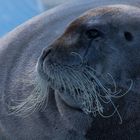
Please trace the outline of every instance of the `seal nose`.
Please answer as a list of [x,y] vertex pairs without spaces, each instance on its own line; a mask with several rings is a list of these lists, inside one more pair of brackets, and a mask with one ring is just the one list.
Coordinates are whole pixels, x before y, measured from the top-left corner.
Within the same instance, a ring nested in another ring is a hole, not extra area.
[[48,49],[44,49],[42,55],[42,60],[43,60],[50,54],[52,50],[50,48]]

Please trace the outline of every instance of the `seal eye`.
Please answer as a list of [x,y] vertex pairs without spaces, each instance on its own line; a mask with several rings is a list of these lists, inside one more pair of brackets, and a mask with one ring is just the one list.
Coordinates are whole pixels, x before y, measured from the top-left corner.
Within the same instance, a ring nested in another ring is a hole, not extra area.
[[124,32],[125,39],[128,41],[132,41],[133,39],[133,37],[131,33],[129,32]]
[[96,29],[91,29],[86,31],[86,36],[90,39],[97,39],[95,38],[100,37],[101,33]]

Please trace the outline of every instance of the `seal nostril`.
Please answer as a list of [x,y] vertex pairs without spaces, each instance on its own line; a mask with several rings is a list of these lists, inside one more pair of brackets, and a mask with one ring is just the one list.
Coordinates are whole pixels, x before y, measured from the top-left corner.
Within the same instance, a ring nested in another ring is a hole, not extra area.
[[46,57],[51,51],[51,49],[50,49],[46,51]]
[[42,59],[44,60],[47,56],[47,55],[51,53],[51,49],[48,49],[43,51]]
[[133,39],[133,37],[131,33],[129,32],[124,32],[125,39],[128,41],[132,41]]

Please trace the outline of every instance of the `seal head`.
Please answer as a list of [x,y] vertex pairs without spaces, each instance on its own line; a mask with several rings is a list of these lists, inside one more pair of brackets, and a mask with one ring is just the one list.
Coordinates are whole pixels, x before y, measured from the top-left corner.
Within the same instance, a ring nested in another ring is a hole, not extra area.
[[[44,49],[42,54],[39,59],[37,68],[40,76],[43,79],[48,83],[49,83],[50,87],[57,91],[60,96],[69,106],[83,110],[84,112],[88,114],[92,113],[95,116],[97,111],[102,115],[104,109],[110,104],[116,108],[113,102],[113,98],[121,97],[131,90],[137,90],[138,84],[137,80],[140,75],[139,68],[140,70],[140,46],[139,48],[140,40],[140,26],[139,28],[140,20],[140,12],[139,8],[129,6],[119,5],[113,6],[108,6],[91,10],[85,13],[70,24],[62,35],[49,46],[48,48]],[[121,92],[121,89],[126,89],[124,93]],[[132,89],[132,80],[135,84]]]

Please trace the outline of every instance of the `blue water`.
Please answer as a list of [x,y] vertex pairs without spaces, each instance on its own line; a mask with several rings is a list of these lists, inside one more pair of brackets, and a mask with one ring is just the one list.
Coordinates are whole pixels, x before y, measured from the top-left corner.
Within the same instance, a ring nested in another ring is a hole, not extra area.
[[0,36],[2,36],[6,34],[6,33],[10,31],[17,26],[34,16],[42,12],[38,1],[40,0],[0,0]]

